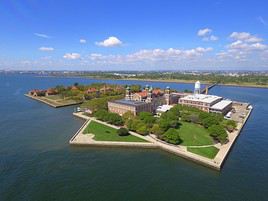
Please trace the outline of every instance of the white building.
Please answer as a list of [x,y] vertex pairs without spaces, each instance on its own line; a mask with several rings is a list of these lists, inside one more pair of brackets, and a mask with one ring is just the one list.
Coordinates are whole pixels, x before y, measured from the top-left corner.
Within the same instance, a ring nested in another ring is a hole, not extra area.
[[210,107],[211,107],[215,104],[221,101],[224,98],[217,96],[213,95],[197,94],[192,94],[194,95],[189,95],[179,99],[179,104],[184,105],[185,105],[197,108],[203,111],[208,112],[210,111]]
[[232,101],[228,100],[221,100],[221,101],[211,106],[210,111],[211,112],[223,114],[225,115],[226,114],[232,109]]

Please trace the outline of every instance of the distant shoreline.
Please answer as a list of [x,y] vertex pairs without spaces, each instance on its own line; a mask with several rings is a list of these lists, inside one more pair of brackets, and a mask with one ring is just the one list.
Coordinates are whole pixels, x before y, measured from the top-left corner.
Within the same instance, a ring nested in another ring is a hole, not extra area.
[[[193,84],[197,81],[195,80],[183,80],[171,79],[167,80],[155,79],[148,79],[130,78],[122,78],[118,79],[112,78],[91,77],[92,76],[57,76],[50,75],[46,76],[35,76],[38,77],[53,77],[58,78],[56,77],[67,78],[82,78],[91,79],[110,80],[114,80],[133,81],[143,81],[156,82],[160,82],[177,83],[182,83]],[[251,84],[243,83],[245,84],[227,83],[220,83],[216,85],[223,86],[231,86],[238,87],[257,88],[262,88],[267,89],[268,87],[268,85],[259,85]],[[203,81],[201,81],[203,85],[204,84],[213,84],[213,82]]]

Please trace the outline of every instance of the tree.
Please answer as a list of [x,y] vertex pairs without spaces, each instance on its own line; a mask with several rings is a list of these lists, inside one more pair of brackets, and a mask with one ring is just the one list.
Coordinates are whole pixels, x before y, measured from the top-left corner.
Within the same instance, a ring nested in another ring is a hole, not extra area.
[[153,114],[149,112],[140,112],[138,116],[140,120],[141,120],[149,127],[153,126],[152,125],[155,121],[156,120],[154,116],[153,118]]
[[125,113],[122,115],[122,117],[125,123],[126,122],[129,120],[134,118],[134,114],[131,112],[129,111]]
[[160,127],[158,124],[154,124],[151,129],[150,131],[152,131],[150,132],[158,136],[163,134],[164,132]]
[[123,120],[121,116],[115,113],[108,113],[108,115],[107,120],[108,118],[107,122],[114,125],[123,125]]
[[170,128],[163,134],[162,139],[169,143],[177,145],[181,143],[182,141],[179,135],[179,134],[178,130],[177,130],[173,128]]
[[98,110],[98,111],[94,113],[94,115],[97,119],[105,121],[109,120],[107,119],[108,115],[108,112],[107,111],[102,109],[103,110]]
[[227,141],[228,136],[226,131],[223,126],[219,125],[212,125],[212,126],[208,128],[210,136],[211,136],[216,140],[223,144],[224,143]]
[[117,134],[120,136],[128,136],[129,134],[129,133],[128,129],[124,128],[120,128],[117,130]]
[[207,116],[209,117],[202,119],[204,120],[200,120],[202,121],[202,125],[206,128],[209,128],[210,126],[219,124],[219,121],[215,118],[212,116]]
[[131,84],[130,89],[133,93],[138,92],[141,90],[141,85],[132,85]]
[[237,127],[237,123],[235,121],[231,120],[224,120],[221,124],[222,126],[230,132],[234,132],[232,131]]
[[142,135],[146,135],[149,134],[149,131],[146,125],[147,124],[145,124],[142,122],[140,122],[137,126],[136,132]]

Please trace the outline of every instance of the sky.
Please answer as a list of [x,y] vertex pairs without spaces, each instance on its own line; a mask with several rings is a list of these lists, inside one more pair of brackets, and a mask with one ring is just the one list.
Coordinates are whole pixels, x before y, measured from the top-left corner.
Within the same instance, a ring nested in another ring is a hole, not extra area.
[[268,70],[268,0],[262,0],[137,0],[128,1],[122,0],[19,0],[1,0],[0,5],[0,70],[85,70],[92,71],[99,70],[103,71],[108,70]]

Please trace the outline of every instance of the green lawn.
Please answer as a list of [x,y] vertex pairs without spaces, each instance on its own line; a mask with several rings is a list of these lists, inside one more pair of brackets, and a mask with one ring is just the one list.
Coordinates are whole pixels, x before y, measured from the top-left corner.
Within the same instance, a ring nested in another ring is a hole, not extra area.
[[215,148],[217,147],[212,146],[210,147],[194,148],[189,148],[188,146],[187,151],[197,154],[198,155],[199,155],[212,159],[214,159],[217,154],[219,150],[220,149]]
[[209,135],[208,130],[201,126],[193,123],[183,122],[182,123],[182,124],[178,130],[180,136],[183,141],[180,145],[189,146],[210,145],[213,144],[213,138]]
[[97,141],[111,141],[130,142],[148,142],[145,140],[132,135],[124,136],[119,136],[116,131],[118,131],[117,130],[113,128],[102,124],[94,121],[91,121],[83,132],[85,134],[90,134],[88,133],[94,134],[94,138],[93,139]]

